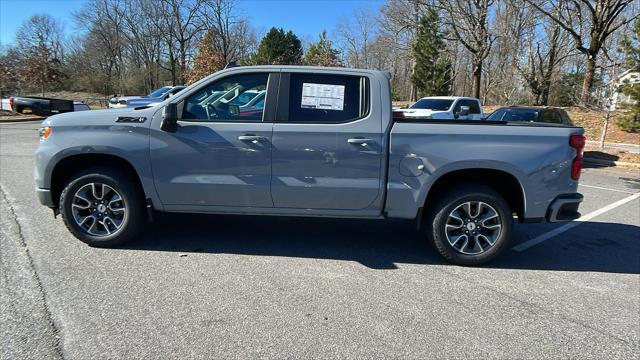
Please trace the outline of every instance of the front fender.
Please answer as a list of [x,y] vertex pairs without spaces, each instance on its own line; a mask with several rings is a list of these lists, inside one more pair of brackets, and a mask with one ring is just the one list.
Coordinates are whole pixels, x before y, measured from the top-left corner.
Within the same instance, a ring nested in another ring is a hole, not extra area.
[[151,198],[155,206],[162,206],[154,186],[149,156],[149,130],[147,126],[126,125],[113,124],[111,125],[75,126],[62,126],[54,127],[52,136],[39,146],[36,152],[36,163],[35,178],[37,187],[43,189],[51,189],[55,169],[63,160],[78,156],[105,155],[117,157],[129,163],[137,174],[147,198]]

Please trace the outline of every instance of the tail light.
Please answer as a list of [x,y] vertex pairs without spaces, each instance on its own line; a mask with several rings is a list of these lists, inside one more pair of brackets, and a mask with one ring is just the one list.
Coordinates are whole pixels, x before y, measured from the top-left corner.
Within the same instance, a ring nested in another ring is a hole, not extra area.
[[402,111],[394,111],[393,110],[392,115],[393,120],[400,119],[404,119],[405,117],[404,112]]
[[569,143],[572,148],[576,149],[576,156],[572,163],[571,173],[571,177],[573,180],[577,180],[580,178],[581,172],[583,165],[583,151],[585,144],[585,137],[582,135],[571,135],[569,139]]
[[14,111],[15,111],[14,108],[14,99],[13,97],[9,97],[8,103],[9,105],[9,110]]

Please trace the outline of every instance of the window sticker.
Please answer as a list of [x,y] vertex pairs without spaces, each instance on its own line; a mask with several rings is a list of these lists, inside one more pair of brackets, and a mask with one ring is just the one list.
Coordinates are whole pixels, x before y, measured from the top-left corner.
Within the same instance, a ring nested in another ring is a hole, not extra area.
[[314,83],[303,83],[301,105],[302,108],[343,111],[345,87],[345,85],[318,84]]

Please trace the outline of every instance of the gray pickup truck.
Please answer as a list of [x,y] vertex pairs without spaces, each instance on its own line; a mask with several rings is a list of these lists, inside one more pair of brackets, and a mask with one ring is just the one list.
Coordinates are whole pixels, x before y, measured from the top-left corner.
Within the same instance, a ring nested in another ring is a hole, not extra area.
[[[197,82],[156,107],[61,114],[50,117],[43,124],[35,171],[36,192],[41,203],[60,213],[67,227],[76,237],[92,246],[114,246],[136,238],[156,212],[181,212],[297,216],[415,219],[424,235],[444,258],[456,264],[474,265],[489,261],[509,246],[514,216],[521,222],[564,221],[579,218],[578,207],[583,197],[576,192],[582,164],[583,129],[549,124],[478,121],[422,121],[392,118],[390,79],[384,71],[288,66],[257,66],[225,69]],[[248,107],[239,100],[245,92],[266,94],[262,102]]]

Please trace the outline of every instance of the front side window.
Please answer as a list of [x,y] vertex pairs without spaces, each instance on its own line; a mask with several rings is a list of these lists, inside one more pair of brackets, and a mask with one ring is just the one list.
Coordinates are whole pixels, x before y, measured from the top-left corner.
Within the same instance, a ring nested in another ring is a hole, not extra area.
[[265,93],[269,75],[266,73],[258,73],[254,74],[246,74],[227,77],[207,85],[185,101],[182,119],[187,120],[212,121],[261,121],[263,116],[263,108],[243,108],[243,106],[253,99],[257,94]]
[[368,102],[364,100],[367,95],[366,86],[366,79],[358,76],[332,75],[308,74],[291,74],[290,79],[288,119],[294,122],[346,122],[363,117],[368,111]]
[[453,112],[456,114],[460,112],[462,106],[465,106],[469,107],[469,114],[480,114],[480,110],[479,105],[477,101],[465,99],[460,99],[456,104]]
[[478,102],[473,100],[466,100],[466,106],[469,106],[470,112],[470,114],[480,114],[481,112],[480,107]]

